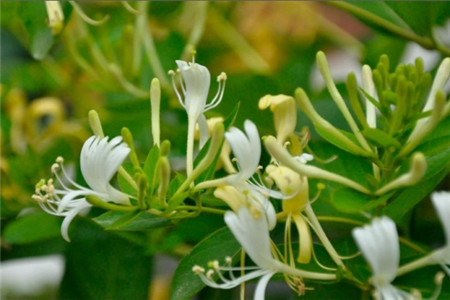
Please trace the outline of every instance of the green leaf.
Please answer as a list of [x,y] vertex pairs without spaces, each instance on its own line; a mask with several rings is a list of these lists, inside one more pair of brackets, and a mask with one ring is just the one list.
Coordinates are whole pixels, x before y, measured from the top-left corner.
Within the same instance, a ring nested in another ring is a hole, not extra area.
[[205,286],[205,285],[197,275],[192,271],[192,267],[196,265],[206,267],[209,261],[218,260],[222,261],[227,256],[232,257],[236,255],[240,252],[241,247],[227,227],[218,230],[201,241],[198,245],[194,247],[190,253],[181,260],[174,274],[172,282],[171,299],[177,300],[190,299]]
[[373,198],[368,195],[360,193],[352,189],[348,188],[343,188],[334,191],[331,196],[332,202],[336,209],[343,212],[348,213],[356,213],[370,210],[386,203],[393,193],[386,194],[381,197],[377,198]]
[[390,2],[385,3],[392,8],[398,16],[400,16],[409,26],[412,30],[421,35],[426,36],[431,36],[433,26],[442,25],[443,21],[448,17],[448,13],[450,10],[450,3],[447,1],[438,2],[418,1],[410,1],[406,2],[398,1],[399,2],[394,1]]
[[148,155],[144,164],[144,171],[147,176],[150,191],[153,191],[156,187],[158,181],[157,178],[157,171],[158,173],[157,166],[160,155],[160,150],[158,146],[154,145],[151,149]]
[[[431,134],[425,142],[414,150],[418,152],[422,152],[425,155],[427,164],[427,169],[423,179],[416,185],[407,188],[398,193],[392,200],[390,204],[384,209],[384,213],[389,216],[394,220],[397,221],[412,209],[430,193],[434,190],[439,183],[447,176],[450,171],[450,117],[441,122]],[[408,169],[409,162],[405,162],[402,166],[402,169]]]
[[4,228],[2,238],[7,244],[26,244],[49,239],[60,236],[60,218],[44,213],[33,213],[18,218],[10,223]]
[[369,161],[363,157],[353,155],[326,142],[317,142],[310,145],[310,146],[314,154],[321,159],[327,160],[335,156],[335,159],[327,163],[320,163],[317,159],[309,163],[331,172],[341,175],[357,182],[365,186],[369,186],[369,182],[367,181],[366,174],[372,174],[372,167],[370,161]]
[[[315,128],[319,135],[332,144],[338,147],[343,150],[356,155],[360,155],[360,154],[356,152],[353,148],[351,148],[344,142],[339,138],[338,138],[333,134],[319,126],[315,126]],[[341,133],[347,137],[355,146],[356,148],[359,144],[354,136],[350,133],[346,131],[337,129],[341,132]]]
[[331,3],[351,13],[363,22],[371,26],[385,31],[385,28],[375,21],[373,20],[379,19],[383,22],[387,24],[391,24],[401,28],[409,31],[411,30],[408,25],[391,7],[384,2],[378,1],[371,2],[369,1],[354,1],[342,3],[336,2]]
[[18,9],[18,17],[23,23],[28,36],[27,35],[28,45],[28,49],[33,58],[37,60],[42,60],[47,54],[53,44],[54,40],[51,30],[47,23],[48,18],[44,2],[22,2]]
[[186,180],[186,176],[183,174],[179,173],[178,172],[174,178],[173,178],[169,184],[167,196],[168,200],[169,199],[173,196],[178,189],[183,183]]
[[376,144],[376,145],[384,147],[389,147],[393,146],[398,149],[401,145],[396,139],[385,132],[379,129],[375,128],[367,128],[363,130],[362,129],[362,134],[368,139]]
[[383,210],[383,214],[387,215],[396,222],[398,221],[406,214],[410,211],[431,192],[435,189],[438,184],[448,175],[450,169],[448,166],[447,168],[426,180],[422,181],[418,184],[401,191],[398,195],[394,197],[391,203],[387,205],[385,209]]
[[65,273],[61,286],[59,298],[65,299],[147,299],[151,277],[152,263],[151,257],[144,254],[144,248],[137,245],[110,232],[105,231],[93,222],[78,218],[74,223],[77,229],[71,235],[71,243],[67,244]]
[[109,230],[136,231],[140,231],[168,226],[172,224],[170,219],[153,215],[143,211],[135,212],[109,211],[93,219],[93,220],[106,229]]

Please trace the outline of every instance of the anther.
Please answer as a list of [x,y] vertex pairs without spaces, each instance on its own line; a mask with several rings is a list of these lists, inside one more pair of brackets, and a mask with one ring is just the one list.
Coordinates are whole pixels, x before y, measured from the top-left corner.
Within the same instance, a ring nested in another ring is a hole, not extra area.
[[44,202],[43,199],[44,201],[43,197],[42,197],[38,195],[34,194],[33,196],[32,194],[32,199],[39,202]]
[[206,276],[208,279],[212,280],[212,278],[214,274],[214,270],[211,269],[207,271]]
[[51,168],[52,173],[56,173],[60,166],[59,164],[55,163],[54,163]]
[[65,161],[64,160],[63,157],[59,156],[58,156],[56,160],[56,163],[61,164]]
[[197,265],[195,265],[194,267],[193,265],[192,271],[198,275],[203,274],[205,271],[205,269]]
[[227,76],[225,72],[221,72],[221,73],[217,78],[217,80],[218,82],[227,80]]
[[212,268],[216,270],[217,270],[221,267],[219,267],[219,262],[216,260],[208,262],[208,267]]

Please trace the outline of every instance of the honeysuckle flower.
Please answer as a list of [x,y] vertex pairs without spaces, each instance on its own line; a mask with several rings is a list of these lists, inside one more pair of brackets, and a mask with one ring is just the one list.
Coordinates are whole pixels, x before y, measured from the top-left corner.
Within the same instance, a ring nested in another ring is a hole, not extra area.
[[[188,177],[192,173],[193,167],[193,150],[195,127],[203,113],[219,105],[223,97],[225,88],[226,74],[222,72],[217,78],[219,85],[218,90],[214,98],[208,104],[207,101],[210,85],[210,72],[206,67],[194,62],[188,62],[177,60],[176,63],[181,74],[180,82],[181,94],[176,86],[175,79],[175,71],[170,71],[169,73],[172,77],[173,87],[180,103],[186,110],[188,117],[187,161],[186,168]],[[206,122],[200,122],[199,126],[205,126]],[[203,131],[201,127],[199,131]]]
[[277,95],[266,95],[260,99],[258,105],[260,110],[267,109],[269,106],[274,115],[274,121],[275,127],[277,134],[277,140],[282,144],[286,141],[289,136],[294,132],[297,122],[297,110],[294,98],[290,96],[281,94]]
[[[272,253],[271,240],[269,234],[267,219],[263,217],[262,212],[252,207],[250,208],[245,205],[241,205],[236,212],[228,211],[225,215],[225,222],[248,255],[256,265],[255,267],[233,267],[231,258],[226,258],[226,262],[225,266],[220,266],[218,261],[215,261],[210,264],[212,268],[205,273],[205,269],[199,266],[194,266],[193,271],[198,274],[204,283],[214,288],[229,289],[237,286],[246,281],[261,277],[256,288],[254,299],[264,299],[265,289],[271,277],[277,273],[282,273],[289,278],[289,283],[293,289],[300,290],[304,285],[302,277],[325,280],[335,280],[335,274],[316,273],[300,270],[285,264],[275,258]],[[234,276],[233,271],[248,271],[250,272],[239,277]],[[216,273],[222,282],[216,282],[213,277]],[[222,274],[223,270],[229,272],[229,279]]]
[[243,204],[245,204],[252,208],[260,211],[264,215],[267,220],[270,231],[274,228],[276,224],[276,213],[275,209],[272,204],[269,200],[267,195],[265,195],[260,191],[256,189],[248,183],[244,183],[239,186],[235,187],[236,186],[228,185],[220,186],[215,190],[214,195],[225,202],[235,211]]
[[291,225],[292,221],[296,225],[299,236],[299,251],[297,259],[298,263],[307,263],[310,261],[312,253],[312,238],[308,223],[302,213],[309,201],[309,190],[307,177],[299,175],[299,174],[284,166],[279,166],[269,165],[266,169],[268,176],[272,179],[283,194],[282,207],[283,212],[287,214],[287,218],[285,232],[285,243],[292,253],[291,232]]
[[371,280],[372,285],[376,288],[375,295],[377,299],[406,299],[411,298],[411,295],[393,286],[391,282],[395,279],[399,265],[400,255],[399,242],[398,235],[395,224],[392,220],[387,217],[381,217],[373,220],[371,224],[354,229],[352,233],[358,247],[361,250],[362,254],[371,267],[373,274]]
[[256,125],[248,119],[244,123],[245,134],[240,130],[234,127],[232,127],[229,131],[225,133],[225,137],[231,148],[237,162],[238,168],[238,173],[227,176],[227,181],[233,184],[240,182],[246,181],[251,178],[259,166],[259,164],[261,153],[261,148],[260,137]]
[[227,132],[225,133],[225,137],[234,155],[238,168],[238,172],[212,181],[210,183],[206,182],[205,184],[212,184],[213,186],[226,185],[234,185],[238,190],[245,191],[249,190],[258,191],[265,196],[271,196],[277,198],[282,198],[282,194],[279,192],[271,190],[258,181],[252,178],[255,173],[259,168],[259,164],[261,153],[261,148],[260,137],[256,126],[251,120],[245,120],[244,125],[245,133],[237,128],[233,127]]
[[[207,99],[210,86],[210,72],[205,66],[192,62],[188,62],[177,60],[176,63],[181,74],[182,80],[179,81],[184,99],[178,90],[173,79],[173,86],[180,103],[185,109],[189,117],[197,119],[202,113],[215,107],[220,103],[223,97],[225,86],[226,74],[222,72],[217,79],[219,85],[217,93],[213,99],[207,104]],[[174,71],[169,74],[174,75]]]
[[244,123],[245,133],[234,127],[224,134],[228,143],[231,148],[238,166],[238,172],[221,178],[200,183],[197,188],[215,187],[220,186],[232,185],[238,190],[261,204],[266,209],[267,217],[269,221],[270,228],[274,228],[276,221],[275,209],[268,199],[269,196],[279,198],[283,195],[279,192],[271,190],[256,180],[253,180],[252,175],[258,170],[261,151],[260,137],[256,125],[248,119]]
[[93,196],[105,202],[112,202],[123,205],[130,205],[129,196],[113,187],[110,183],[111,179],[130,152],[130,150],[126,144],[122,142],[122,137],[116,137],[108,141],[108,137],[100,138],[96,136],[91,136],[84,144],[81,151],[80,160],[80,166],[83,177],[90,188],[87,188],[78,184],[71,179],[63,164],[64,160],[62,157],[58,157],[52,167],[52,171],[61,188],[54,186],[53,179],[49,179],[46,183],[42,180],[37,184],[35,194],[33,198],[38,201],[43,210],[50,214],[65,217],[61,229],[62,236],[69,242],[68,229],[71,222],[76,215],[87,211],[92,205],[87,200],[87,196]]

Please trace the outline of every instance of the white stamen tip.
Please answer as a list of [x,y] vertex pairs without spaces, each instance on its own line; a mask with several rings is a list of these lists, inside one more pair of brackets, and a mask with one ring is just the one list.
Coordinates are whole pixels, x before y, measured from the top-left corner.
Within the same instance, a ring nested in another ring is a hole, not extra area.
[[229,264],[229,266],[232,262],[232,258],[228,256],[225,258],[226,265],[227,264]]
[[33,196],[32,194],[32,199],[38,202],[43,202],[43,197],[42,197],[38,195],[34,194]]
[[169,70],[168,73],[168,75],[173,76],[175,76],[176,73],[172,70]]
[[57,172],[58,168],[59,170],[60,165],[56,163],[54,163],[51,168],[51,170],[53,173]]
[[212,268],[216,270],[219,270],[220,268],[220,266],[218,260],[216,260],[209,262],[208,265],[211,269]]
[[218,82],[227,80],[227,76],[225,72],[222,72],[217,78],[217,80]]
[[214,270],[211,269],[207,271],[206,276],[208,279],[212,280],[212,277],[214,273]]
[[64,160],[63,157],[59,156],[58,156],[56,160],[56,163],[61,164],[65,161]]
[[205,269],[197,265],[195,265],[192,269],[192,271],[198,275],[203,274],[205,271]]

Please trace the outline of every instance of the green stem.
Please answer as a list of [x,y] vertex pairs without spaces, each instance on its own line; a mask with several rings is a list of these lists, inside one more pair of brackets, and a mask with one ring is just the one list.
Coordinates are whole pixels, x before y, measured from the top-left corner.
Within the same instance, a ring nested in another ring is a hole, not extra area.
[[336,251],[325,233],[309,202],[305,208],[305,212],[308,217],[309,221],[310,221],[315,232],[319,239],[322,243],[325,248],[328,252],[335,263],[344,270],[346,270],[346,267],[342,261],[339,254]]
[[278,261],[274,261],[274,263],[277,263],[275,267],[278,269],[277,271],[281,272],[288,275],[295,276],[316,280],[336,280],[336,275],[331,273],[324,273],[314,272],[297,269],[282,263]]
[[98,207],[113,211],[125,211],[130,212],[138,210],[138,207],[134,206],[123,206],[111,203],[106,202],[94,196],[91,195],[86,197],[86,200],[91,204],[97,207]]
[[354,134],[356,138],[364,150],[370,153],[374,152],[373,151],[364,137],[361,132],[351,114],[343,98],[339,92],[333,80],[331,73],[325,54],[321,51],[319,51],[316,56],[317,60],[317,64],[320,71],[324,79],[327,86],[329,92],[336,105],[341,112],[347,123]]
[[137,191],[138,189],[138,187],[136,183],[130,174],[121,166],[120,166],[118,170],[118,173],[131,185],[133,189]]
[[427,49],[437,49],[442,53],[446,55],[450,55],[450,49],[438,45],[432,40],[428,38],[420,36],[415,33],[411,30],[408,30],[388,21],[377,15],[368,11],[358,7],[350,3],[342,1],[329,1],[328,3],[346,11],[354,15],[359,18],[367,21],[378,26],[383,29],[402,38],[413,41]]
[[197,206],[181,205],[183,206],[179,206],[174,210],[193,210],[203,212],[216,214],[223,215],[225,214],[226,210],[219,209],[207,207]]
[[294,171],[302,175],[306,176],[310,178],[319,178],[339,183],[358,191],[365,194],[371,194],[371,191],[366,188],[358,183],[345,177],[339,175],[319,168],[314,166],[310,165],[303,164],[294,159],[288,151],[272,136],[269,136],[264,139],[264,143],[267,150],[279,163],[286,166],[290,168]]
[[346,218],[341,217],[325,216],[319,216],[316,218],[320,221],[325,222],[331,222],[347,224],[352,225],[360,226],[364,224],[362,222]]
[[420,258],[407,264],[400,267],[397,272],[397,276],[400,276],[407,273],[427,265],[430,264],[430,259],[433,254],[434,253],[430,253],[430,254]]
[[187,177],[187,178],[177,190],[174,194],[171,199],[175,199],[187,189],[191,184],[202,172],[208,168],[213,161],[220,149],[222,145],[224,133],[224,126],[222,123],[218,123],[214,127],[211,138],[211,142],[207,153],[197,166],[193,171],[191,175]]

